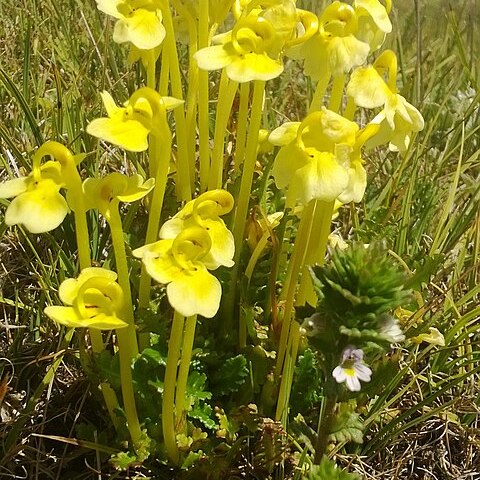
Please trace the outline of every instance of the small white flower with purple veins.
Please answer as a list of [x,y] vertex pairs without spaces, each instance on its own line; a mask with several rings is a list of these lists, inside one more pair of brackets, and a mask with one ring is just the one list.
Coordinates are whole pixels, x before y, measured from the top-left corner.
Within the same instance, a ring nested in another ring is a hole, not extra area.
[[352,347],[346,347],[342,354],[342,363],[333,370],[332,374],[338,384],[345,382],[348,390],[355,392],[360,391],[361,387],[360,381],[367,382],[371,380],[372,371],[367,365],[363,363],[363,350]]

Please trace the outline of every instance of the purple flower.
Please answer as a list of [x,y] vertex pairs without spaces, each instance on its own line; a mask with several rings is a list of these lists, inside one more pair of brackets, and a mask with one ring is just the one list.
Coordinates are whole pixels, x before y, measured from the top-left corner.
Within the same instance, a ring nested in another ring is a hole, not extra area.
[[363,350],[348,346],[350,347],[345,348],[342,354],[342,362],[333,370],[332,375],[338,383],[346,382],[346,387],[351,391],[360,391],[361,387],[360,381],[369,382],[371,378],[372,371],[367,365],[363,363]]

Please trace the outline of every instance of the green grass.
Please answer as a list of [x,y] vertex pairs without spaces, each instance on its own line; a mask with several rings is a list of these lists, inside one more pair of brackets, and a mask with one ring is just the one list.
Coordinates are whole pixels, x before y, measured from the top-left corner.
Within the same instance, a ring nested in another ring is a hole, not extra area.
[[[479,437],[480,373],[479,317],[480,279],[480,134],[480,1],[466,0],[447,7],[444,1],[420,1],[395,4],[395,32],[388,45],[399,54],[401,93],[421,110],[427,124],[403,156],[381,150],[367,157],[369,184],[363,204],[343,211],[336,225],[345,238],[368,242],[381,236],[409,271],[419,273],[415,311],[404,321],[408,339],[435,327],[445,335],[445,347],[407,342],[400,353],[400,369],[383,390],[364,407],[367,427],[365,443],[339,457],[350,469],[377,479],[468,479],[480,471]],[[29,167],[30,153],[46,139],[62,141],[76,151],[94,152],[97,142],[85,133],[85,124],[100,114],[99,92],[105,88],[126,100],[140,74],[136,68],[127,70],[124,50],[107,48],[112,24],[96,11],[94,1],[54,0],[1,1],[0,8],[0,169],[2,180]],[[75,242],[71,223],[37,239],[19,229],[8,229],[0,221],[0,317],[2,322],[1,355],[11,361],[15,370],[0,360],[0,369],[13,374],[2,408],[3,424],[0,435],[4,442],[13,427],[24,442],[8,452],[0,463],[0,476],[26,473],[27,478],[99,478],[84,467],[84,451],[32,434],[51,434],[76,437],[76,425],[101,423],[95,396],[78,394],[85,387],[73,351],[66,352],[65,360],[38,401],[34,414],[22,417],[28,401],[46,373],[62,343],[63,334],[40,314],[44,305],[52,302],[59,282],[75,273]],[[281,119],[298,120],[306,112],[308,83],[294,84],[300,69],[294,65],[270,88],[268,101],[271,111],[264,116],[271,129]],[[122,153],[114,148],[110,157],[90,154],[84,168],[88,172],[102,172],[125,164]],[[103,261],[107,235],[100,229],[96,238],[96,260]],[[128,478],[109,473],[97,454],[86,457],[109,478]],[[304,0],[305,7],[319,3]]]

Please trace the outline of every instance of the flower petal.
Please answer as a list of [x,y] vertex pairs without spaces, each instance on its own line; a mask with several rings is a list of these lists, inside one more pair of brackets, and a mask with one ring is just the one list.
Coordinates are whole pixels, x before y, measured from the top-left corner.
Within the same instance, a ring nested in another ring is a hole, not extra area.
[[138,121],[134,120],[121,121],[111,118],[100,118],[94,120],[87,125],[86,131],[91,135],[121,147],[128,151],[139,152],[147,150],[148,146],[147,138],[149,133],[148,129]]
[[14,197],[26,191],[29,183],[32,181],[31,177],[20,177],[14,179],[8,180],[4,182],[0,183],[0,198],[9,198]]
[[221,286],[219,281],[211,274],[206,269],[203,265],[196,263],[197,270],[193,272],[179,274],[167,287],[167,296],[172,307],[184,316],[190,316],[198,314],[211,319],[217,312],[220,304],[221,294]]
[[267,81],[277,77],[283,72],[284,68],[282,63],[272,59],[268,55],[264,54],[249,53],[241,57],[235,58],[233,62],[226,66],[226,70],[228,77],[232,80],[242,83],[257,80]]
[[7,209],[5,216],[5,223],[10,226],[16,224],[20,224],[24,225],[26,229],[32,233],[42,233],[50,231],[59,226],[63,221],[69,210],[66,200],[59,192],[59,186],[53,181],[49,179],[45,179],[40,181],[36,187],[15,197]]
[[130,42],[138,48],[145,50],[153,49],[161,44],[165,37],[166,32],[161,20],[161,16],[157,15],[158,10],[154,11],[150,11],[140,8],[130,16],[118,20],[115,25],[113,35],[113,40],[118,43]]
[[235,51],[231,48],[227,48],[223,45],[215,45],[198,50],[194,55],[194,57],[197,62],[198,67],[203,70],[214,70],[221,69],[230,64],[235,58]]

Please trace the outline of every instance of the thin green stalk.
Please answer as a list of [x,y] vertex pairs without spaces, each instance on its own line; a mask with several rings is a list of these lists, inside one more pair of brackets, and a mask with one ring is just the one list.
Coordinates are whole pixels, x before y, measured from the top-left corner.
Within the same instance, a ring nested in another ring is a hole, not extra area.
[[154,91],[156,88],[156,63],[155,54],[153,49],[151,49],[148,53],[149,59],[148,57],[147,70],[147,86],[153,89]]
[[340,76],[334,77],[331,91],[329,105],[329,109],[337,113],[341,113],[343,95],[343,91],[345,86],[346,76],[344,75],[338,75]]
[[177,366],[180,355],[185,318],[175,310],[174,312],[173,322],[169,341],[165,375],[162,408],[162,424],[165,446],[169,458],[174,464],[178,464],[179,458],[179,452],[176,440],[175,419],[175,391],[177,376]]
[[117,334],[119,353],[122,394],[126,418],[128,427],[132,440],[134,446],[138,445],[141,437],[141,430],[135,403],[132,375],[132,361],[138,353],[138,347],[134,319],[128,266],[125,249],[123,232],[120,214],[118,208],[118,200],[113,200],[109,212],[105,215],[110,226],[112,242],[115,254],[116,266],[118,277],[118,282],[124,293],[125,305],[122,317],[129,325],[125,328],[117,330]]
[[319,423],[317,434],[317,439],[315,449],[314,464],[319,464],[327,450],[328,442],[328,438],[330,434],[335,416],[335,410],[337,402],[337,399],[335,395],[328,394],[326,397],[326,402],[325,406],[321,411],[321,416]]
[[356,109],[357,108],[354,100],[353,97],[348,97],[346,107],[343,116],[347,119],[353,121],[355,115]]
[[161,96],[168,96],[169,92],[169,84],[170,68],[168,56],[164,48],[162,48],[161,65],[160,75],[158,87],[158,91]]
[[250,121],[246,146],[244,167],[243,169],[239,195],[235,211],[233,226],[233,232],[235,243],[235,257],[234,259],[237,266],[241,254],[241,250],[246,221],[255,166],[257,155],[258,139],[262,116],[265,82],[257,80],[254,84],[254,88],[251,111]]
[[175,396],[176,426],[176,432],[181,433],[185,433],[186,421],[186,393],[188,377],[195,335],[197,316],[186,317],[181,354],[181,358],[177,378],[177,384]]
[[195,170],[196,124],[197,101],[196,101],[198,89],[199,75],[199,69],[197,63],[194,58],[194,54],[198,51],[198,44],[196,20],[192,14],[191,10],[178,0],[172,0],[172,3],[177,13],[183,16],[187,23],[188,28],[189,44],[188,52],[189,56],[188,75],[186,101],[186,118],[188,157],[190,161],[190,180],[192,185],[194,185],[195,179]]
[[324,103],[324,98],[331,76],[330,74],[326,74],[318,80],[316,87],[308,112],[309,114],[320,109]]
[[[235,296],[237,290],[236,286],[239,272],[239,263],[241,252],[250,196],[257,153],[259,131],[261,125],[263,106],[263,98],[265,85],[265,81],[255,81],[248,134],[246,145],[245,159],[243,168],[239,195],[233,221],[233,233],[235,245],[234,266],[232,269],[231,277],[230,290],[226,299],[225,304],[228,318],[233,320],[234,316]],[[225,329],[230,330],[234,327],[225,321]]]
[[237,131],[235,149],[234,168],[237,173],[239,171],[244,159],[245,149],[245,144],[247,132],[247,120],[250,89],[250,82],[245,82],[240,85],[240,101],[237,125]]
[[[187,129],[185,114],[184,109],[177,107],[174,111],[176,129],[177,147],[177,182],[176,186],[179,199],[189,201],[192,196],[192,190],[190,169],[191,163],[189,157]],[[164,52],[168,57],[168,61],[170,73],[171,89],[172,95],[178,99],[183,99],[183,93],[177,49],[176,50],[175,36],[171,11],[168,0],[162,0],[162,7],[163,21],[166,32],[166,36],[163,44]]]
[[238,86],[237,82],[229,80],[224,70],[222,76],[221,85],[218,98],[215,126],[214,140],[208,186],[209,190],[222,188],[223,168],[223,162],[225,139],[226,132],[231,110]]
[[296,305],[304,305],[308,301],[314,305],[316,304],[316,297],[314,292],[311,278],[307,269],[307,266],[315,264],[323,265],[325,260],[325,255],[328,243],[328,238],[330,234],[332,217],[334,209],[334,201],[330,202],[317,201],[313,222],[314,227],[311,231],[306,251],[302,275],[296,301]]
[[292,311],[294,304],[296,288],[299,274],[304,263],[305,254],[309,239],[316,206],[316,201],[312,199],[304,209],[299,225],[293,253],[289,263],[289,274],[282,290],[280,298],[285,300],[284,312],[276,362],[275,373],[277,379],[279,378],[283,369],[284,359],[290,330]]
[[300,327],[299,323],[294,321],[291,326],[288,343],[287,350],[278,397],[275,419],[280,422],[280,419],[285,427],[287,423],[288,407],[291,390],[293,379],[294,370],[296,362],[300,337]]
[[[210,170],[210,154],[209,131],[209,78],[208,71],[199,70],[198,112],[199,146],[200,178],[200,191],[203,192],[207,190]],[[207,47],[209,43],[209,1],[199,2],[199,16],[198,39],[198,44],[199,48]]]
[[[156,171],[155,186],[151,200],[148,223],[145,241],[145,244],[154,243],[157,239],[161,215],[168,177],[169,164],[171,155],[171,143],[172,139],[166,119],[162,129],[162,134],[157,137],[151,137],[150,141],[153,146],[152,154],[155,159],[158,166]],[[139,308],[147,308],[150,300],[150,290],[151,278],[147,273],[143,263],[142,268],[139,287]]]

